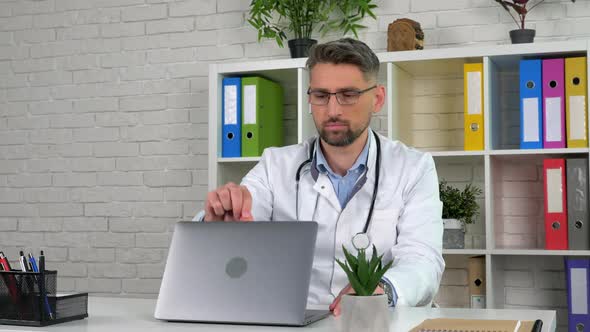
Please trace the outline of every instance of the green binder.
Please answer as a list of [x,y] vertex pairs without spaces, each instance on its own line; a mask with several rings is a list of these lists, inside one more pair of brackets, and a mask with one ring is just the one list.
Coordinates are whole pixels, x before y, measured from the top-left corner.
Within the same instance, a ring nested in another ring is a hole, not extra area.
[[261,156],[264,149],[273,146],[283,146],[283,91],[281,86],[277,83],[261,77],[242,77],[242,143],[241,145],[242,157],[252,157]]

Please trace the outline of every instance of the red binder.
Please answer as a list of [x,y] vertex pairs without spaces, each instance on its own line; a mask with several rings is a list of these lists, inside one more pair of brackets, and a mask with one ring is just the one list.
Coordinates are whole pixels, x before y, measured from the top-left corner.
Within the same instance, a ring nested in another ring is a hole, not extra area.
[[545,159],[543,163],[544,185],[544,204],[546,241],[545,248],[549,250],[568,250],[568,234],[567,211],[566,188],[565,165],[565,159]]

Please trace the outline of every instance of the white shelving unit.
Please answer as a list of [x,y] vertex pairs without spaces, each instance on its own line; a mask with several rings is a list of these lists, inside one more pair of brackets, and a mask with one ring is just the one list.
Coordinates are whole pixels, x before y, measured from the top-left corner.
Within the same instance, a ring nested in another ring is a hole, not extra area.
[[[544,247],[542,171],[538,168],[544,158],[555,157],[582,156],[588,158],[590,152],[589,148],[525,150],[519,150],[519,118],[518,65],[520,59],[580,56],[587,56],[590,44],[585,39],[561,42],[490,46],[383,53],[377,54],[382,64],[379,75],[380,83],[385,85],[388,96],[377,129],[392,139],[398,139],[418,149],[431,152],[435,160],[440,177],[452,177],[446,181],[460,185],[471,183],[482,187],[481,218],[467,229],[470,243],[464,250],[444,250],[445,257],[459,259],[477,255],[486,255],[487,296],[486,305],[490,308],[509,308],[520,305],[511,303],[507,292],[513,290],[511,260],[524,258],[533,262],[559,259],[563,256],[590,256],[590,251],[546,251]],[[209,124],[209,188],[213,189],[228,180],[237,181],[257,162],[259,158],[221,158],[221,81],[224,76],[257,74],[280,82],[285,90],[285,141],[291,144],[300,142],[316,133],[307,102],[308,74],[305,68],[305,59],[283,59],[278,60],[210,65]],[[463,64],[481,61],[484,65],[484,103],[485,149],[481,151],[463,151]],[[520,201],[531,210],[511,212],[507,206],[511,200]],[[506,192],[506,181],[516,188],[519,192]],[[530,232],[530,238],[516,231],[515,227]],[[559,302],[566,289],[559,288]],[[509,176],[511,169],[516,171],[514,177]],[[465,172],[471,175],[462,178]],[[514,240],[520,236],[522,241]]]

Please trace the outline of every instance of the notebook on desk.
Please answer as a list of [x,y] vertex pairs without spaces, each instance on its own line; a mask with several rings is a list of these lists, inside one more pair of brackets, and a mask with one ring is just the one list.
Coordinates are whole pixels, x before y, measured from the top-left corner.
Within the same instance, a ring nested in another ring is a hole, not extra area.
[[330,315],[328,310],[306,310],[306,306],[318,226],[316,222],[259,222],[245,223],[223,222],[210,223],[198,222],[179,222],[175,227],[156,307],[155,318],[163,320],[217,323],[302,326]]
[[417,326],[413,328],[410,332],[436,332],[440,331],[469,332],[527,332],[536,331],[532,329],[536,323],[532,321],[504,320],[492,320],[470,319],[435,318],[437,319],[427,319]]

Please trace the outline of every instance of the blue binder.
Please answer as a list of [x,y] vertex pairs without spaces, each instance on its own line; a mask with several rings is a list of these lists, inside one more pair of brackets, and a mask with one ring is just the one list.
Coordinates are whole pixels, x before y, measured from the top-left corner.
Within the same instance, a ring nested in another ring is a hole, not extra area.
[[588,289],[589,284],[590,268],[590,262],[588,258],[571,258],[565,257],[568,305],[568,332],[588,331],[590,328],[590,293]]
[[241,78],[237,77],[230,78],[224,78],[222,82],[222,157],[241,157],[241,125],[242,112],[241,107],[242,103],[241,98]]
[[521,60],[520,65],[520,149],[539,149],[543,148],[543,119],[542,96],[542,64],[541,60]]

